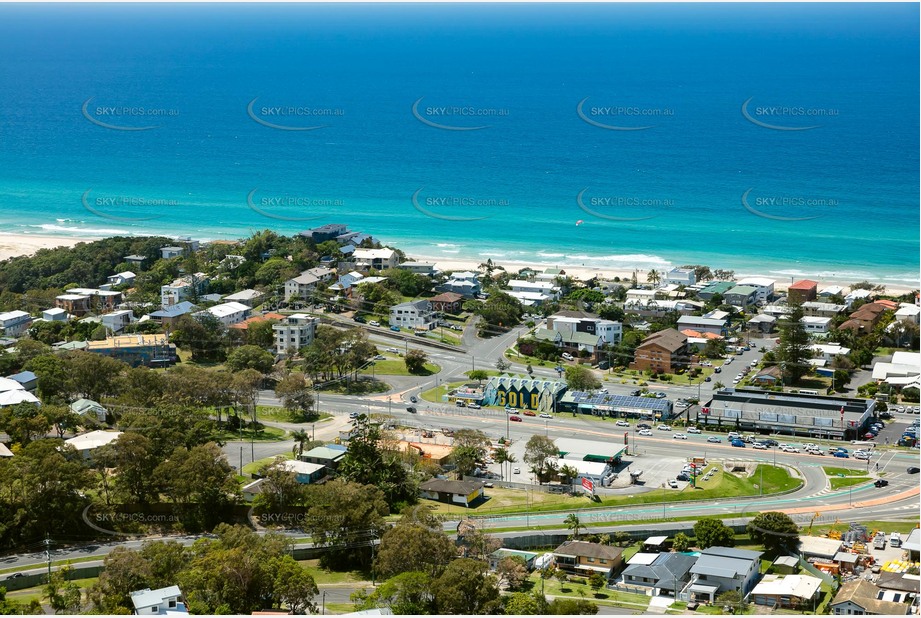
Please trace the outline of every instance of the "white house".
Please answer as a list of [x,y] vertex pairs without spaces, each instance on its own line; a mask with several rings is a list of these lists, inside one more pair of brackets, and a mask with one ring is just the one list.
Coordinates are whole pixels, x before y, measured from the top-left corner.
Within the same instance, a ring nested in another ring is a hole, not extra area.
[[146,589],[131,592],[130,595],[135,615],[155,615],[188,614],[185,605],[181,600],[182,593],[179,587],[175,585],[154,590]]
[[348,290],[352,287],[357,285],[365,279],[364,275],[356,271],[352,271],[340,276],[337,281],[338,289],[344,291]]
[[42,319],[46,321],[66,321],[68,318],[68,314],[64,309],[58,308],[51,308],[42,311]]
[[128,285],[133,284],[137,275],[130,271],[124,271],[107,277],[108,283],[113,286]]
[[667,272],[663,282],[663,284],[668,284],[688,287],[696,283],[696,277],[694,269],[674,268]]
[[808,333],[813,334],[824,334],[828,332],[832,319],[827,317],[811,316],[803,316],[800,320]]
[[919,318],[921,318],[921,307],[910,303],[901,303],[898,310],[895,313],[895,318],[901,321],[912,322],[919,325]]
[[132,323],[135,319],[133,311],[129,309],[115,311],[101,316],[100,315],[100,320],[103,325],[114,332],[119,332],[126,326]]
[[560,292],[560,288],[551,282],[519,280],[510,280],[508,285],[513,292],[535,293],[540,294],[546,298],[555,300],[559,298]]
[[737,281],[737,286],[749,286],[756,289],[756,298],[757,302],[767,302],[773,296],[776,280],[767,277],[754,276],[750,277],[746,277]]
[[170,259],[181,256],[184,251],[184,247],[172,246],[169,246],[160,248],[161,254],[161,259]]
[[32,322],[31,315],[24,311],[16,310],[7,312],[0,313],[0,328],[5,336],[17,337],[30,327]]
[[857,300],[864,300],[869,301],[876,297],[876,294],[870,290],[862,289],[851,290],[844,298],[845,300],[845,304],[849,307]]
[[850,353],[851,349],[837,344],[814,344],[809,347],[818,357],[830,362],[831,362],[839,355],[845,356]]
[[92,452],[101,447],[116,441],[123,433],[119,431],[112,431],[96,430],[65,440],[65,444],[72,446],[83,458],[88,459],[92,457]]
[[425,262],[405,262],[398,265],[398,268],[402,270],[406,270],[415,274],[430,276],[436,275],[437,271],[435,263]]
[[169,284],[161,286],[161,307],[165,309],[170,306],[178,304],[193,294],[193,292],[201,294],[208,282],[207,274],[200,272],[189,276],[185,276],[178,278]]
[[390,310],[390,317],[389,322],[391,326],[405,327],[419,329],[430,329],[434,327],[434,321],[432,315],[431,303],[427,300],[415,300],[392,306]]
[[761,552],[723,547],[711,547],[702,551],[695,564],[690,570],[692,577],[688,590],[700,599],[704,598],[712,602],[720,593],[732,590],[740,592],[744,598],[753,587],[760,573],[760,560]]
[[637,302],[644,303],[655,299],[657,291],[655,290],[648,290],[637,288],[628,290],[627,289],[625,303]]
[[273,325],[272,328],[275,339],[276,352],[280,355],[295,353],[301,348],[311,344],[314,340],[318,319],[305,314],[294,314],[287,317],[282,321]]
[[690,329],[702,333],[711,333],[716,335],[725,336],[728,331],[728,320],[724,318],[720,318],[699,316],[682,316],[678,319],[676,328],[679,331]]
[[306,299],[316,288],[319,283],[331,280],[335,273],[331,269],[320,267],[315,268],[302,271],[300,275],[285,282],[285,301],[289,301],[294,298]]
[[252,307],[255,305],[257,300],[263,296],[263,293],[252,289],[246,289],[226,296],[222,299],[229,302],[236,302]]
[[802,305],[805,315],[824,317],[833,317],[843,312],[847,309],[847,305],[824,302],[810,301],[802,303]]
[[818,297],[827,298],[831,296],[841,295],[842,297],[844,294],[844,288],[836,285],[832,285],[824,288],[818,292]]
[[356,267],[362,269],[367,270],[371,269],[379,271],[397,267],[398,262],[398,256],[395,250],[387,248],[377,249],[367,249],[357,248],[352,255],[352,259]]
[[559,332],[582,332],[598,336],[603,343],[612,344],[618,344],[622,337],[622,323],[591,316],[573,316],[559,313],[548,317],[547,324],[549,329]]
[[228,302],[211,307],[195,315],[202,314],[206,312],[211,314],[226,326],[241,322],[246,319],[251,311],[251,308],[246,305],[236,302]]

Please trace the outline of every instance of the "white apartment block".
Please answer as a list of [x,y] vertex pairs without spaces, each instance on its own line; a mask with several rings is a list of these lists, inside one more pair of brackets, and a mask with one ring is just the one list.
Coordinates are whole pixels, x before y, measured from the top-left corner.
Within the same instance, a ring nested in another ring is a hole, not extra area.
[[280,355],[286,355],[295,353],[301,348],[309,345],[313,342],[319,320],[306,314],[294,314],[286,317],[284,321],[274,324],[272,328],[274,333],[276,352]]

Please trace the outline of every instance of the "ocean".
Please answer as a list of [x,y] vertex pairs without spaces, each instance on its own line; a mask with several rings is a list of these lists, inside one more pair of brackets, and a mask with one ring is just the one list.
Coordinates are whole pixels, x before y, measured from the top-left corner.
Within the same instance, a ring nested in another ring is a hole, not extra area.
[[289,234],[327,222],[345,223],[413,254],[445,259],[537,261],[565,266],[649,269],[697,262],[749,274],[917,284],[919,277],[919,6],[909,4],[653,4],[599,5],[148,5],[0,5],[0,229],[7,232],[80,236],[160,233],[208,240],[238,238],[266,228]]

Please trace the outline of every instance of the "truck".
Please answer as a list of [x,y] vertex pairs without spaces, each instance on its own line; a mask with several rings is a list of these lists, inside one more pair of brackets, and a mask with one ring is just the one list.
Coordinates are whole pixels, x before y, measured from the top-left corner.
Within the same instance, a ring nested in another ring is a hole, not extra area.
[[901,547],[902,540],[900,533],[896,532],[892,532],[889,538],[889,543],[890,547],[896,548]]
[[886,536],[884,532],[881,531],[876,533],[873,544],[874,549],[880,550],[885,549],[886,545]]

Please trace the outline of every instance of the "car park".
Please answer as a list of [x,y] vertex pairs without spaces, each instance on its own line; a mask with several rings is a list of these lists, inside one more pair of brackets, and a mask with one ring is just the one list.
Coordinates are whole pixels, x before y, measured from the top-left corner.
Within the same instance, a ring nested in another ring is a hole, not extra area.
[[696,427],[691,427],[687,428],[687,433],[697,434],[701,434],[701,429],[700,429]]
[[373,321],[369,321],[368,324],[369,326],[378,327],[380,326],[380,323],[378,321],[372,320]]
[[714,436],[710,436],[707,438],[707,442],[712,443],[721,443],[721,439],[718,437]]
[[653,435],[651,431],[647,429],[643,429],[638,432],[639,435],[644,436],[651,436]]
[[683,433],[677,433],[673,434],[673,439],[688,440],[687,436]]
[[629,427],[629,423],[623,420],[619,420],[617,421],[616,421],[615,425],[621,427]]
[[540,418],[551,419],[554,417],[550,414],[546,413],[541,413],[539,416]]
[[511,415],[508,420],[518,422],[522,422],[523,420],[520,416],[515,415]]

